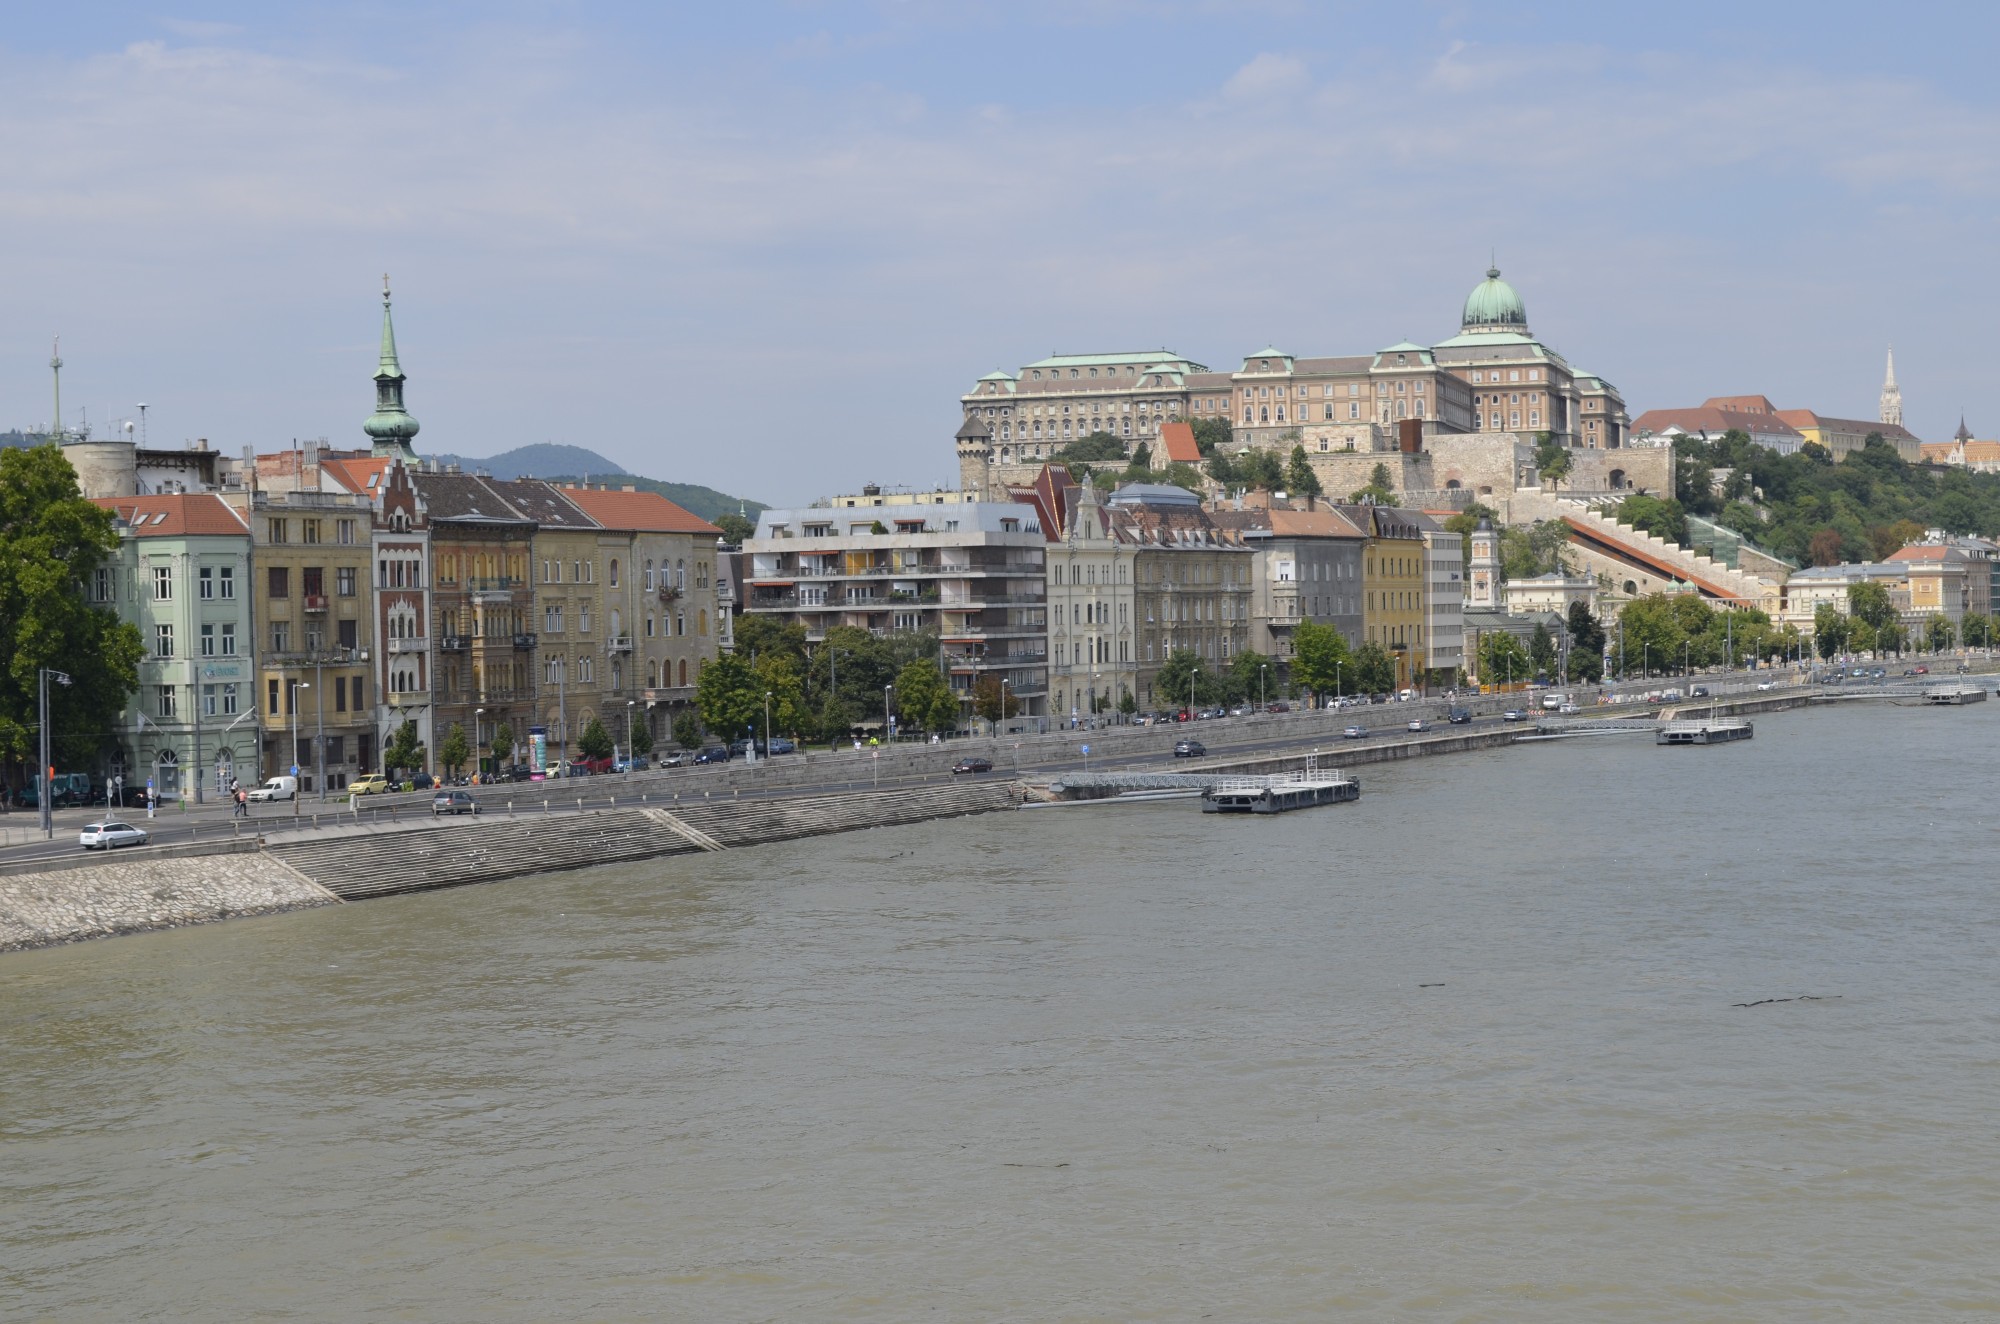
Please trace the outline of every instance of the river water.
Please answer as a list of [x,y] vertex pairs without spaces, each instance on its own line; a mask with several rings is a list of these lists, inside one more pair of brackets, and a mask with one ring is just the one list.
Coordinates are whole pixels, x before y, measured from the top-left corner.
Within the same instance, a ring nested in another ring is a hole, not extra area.
[[11,1320],[1671,1320],[1963,1318],[2000,1312],[2000,1006],[1991,757],[2000,703],[1960,710],[1870,709],[1759,717],[1756,741],[1717,749],[1662,749],[1627,738],[1570,741],[1365,770],[1362,802],[1255,821],[1202,816],[1191,803],[1046,809],[534,879],[0,958],[0,1315]]

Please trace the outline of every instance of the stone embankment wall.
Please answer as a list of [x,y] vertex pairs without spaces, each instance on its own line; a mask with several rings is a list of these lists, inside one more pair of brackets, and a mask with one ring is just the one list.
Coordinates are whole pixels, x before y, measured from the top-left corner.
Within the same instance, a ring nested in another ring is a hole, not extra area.
[[335,903],[338,897],[275,859],[257,853],[231,852],[211,855],[169,857],[132,855],[105,857],[0,878],[0,951],[18,949]]

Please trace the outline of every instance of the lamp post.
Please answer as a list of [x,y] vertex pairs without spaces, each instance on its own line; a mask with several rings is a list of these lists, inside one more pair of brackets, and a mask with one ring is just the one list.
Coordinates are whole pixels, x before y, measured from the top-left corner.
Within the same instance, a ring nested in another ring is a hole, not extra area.
[[995,725],[996,734],[1000,723],[1005,721],[1007,714],[1007,687],[1009,683],[1009,678],[1003,675],[999,680],[1000,694],[999,718]]
[[297,711],[298,690],[313,689],[311,682],[295,682],[292,687],[290,707],[291,727],[291,757],[290,764],[294,781],[292,797],[294,819],[299,817],[299,799],[296,782],[299,766],[297,760],[298,756]]
[[475,710],[475,728],[472,753],[476,764],[478,760],[481,741],[481,717],[487,709],[478,706]]
[[51,839],[53,832],[53,781],[48,686],[51,679],[66,687],[72,684],[71,678],[67,673],[51,668],[40,668],[38,672],[39,710],[39,742],[41,785],[37,796],[42,826],[46,839]]
[[1342,695],[1341,674],[1345,659],[1336,661],[1336,677],[1335,696],[1337,705]]
[[627,750],[626,759],[628,771],[636,758],[637,752],[633,736],[635,716],[634,710],[637,704],[637,700],[627,700],[627,715],[626,740]]
[[325,798],[324,726],[323,655],[316,653],[314,661],[316,677],[313,687],[315,692],[316,710],[315,759],[316,777],[316,799],[323,803]]
[[1260,688],[1260,711],[1267,708],[1266,682],[1267,664],[1260,664],[1259,670]]
[[[894,688],[893,684],[884,685],[884,711],[885,715],[883,744],[887,744],[892,735],[890,711],[891,693]],[[1004,688],[1003,695],[1002,709],[1004,715]]]
[[764,698],[765,720],[765,752],[768,757],[770,751],[771,727],[770,707],[773,696],[773,691],[767,690]]

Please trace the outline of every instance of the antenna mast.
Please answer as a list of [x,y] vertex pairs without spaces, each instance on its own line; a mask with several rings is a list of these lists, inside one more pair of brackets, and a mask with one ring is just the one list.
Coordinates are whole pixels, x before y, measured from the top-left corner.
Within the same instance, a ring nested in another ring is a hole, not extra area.
[[59,352],[60,338],[59,334],[54,337],[51,359],[49,365],[52,370],[54,393],[54,418],[52,429],[57,444],[61,443],[63,428],[61,421],[60,394],[60,371],[64,363]]

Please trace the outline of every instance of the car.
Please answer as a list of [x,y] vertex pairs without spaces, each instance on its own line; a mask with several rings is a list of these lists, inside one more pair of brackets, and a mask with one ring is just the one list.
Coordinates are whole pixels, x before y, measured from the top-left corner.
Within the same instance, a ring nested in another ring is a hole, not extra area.
[[687,766],[695,762],[697,757],[696,752],[684,750],[677,750],[666,755],[661,761],[661,766],[668,768]]
[[1580,705],[1573,702],[1567,702],[1559,706],[1558,713],[1564,715],[1573,715],[1581,713],[1582,709]]
[[1927,665],[1919,665],[1914,668],[1914,674],[1919,675],[1929,675],[1929,669]]
[[1757,682],[1756,689],[1760,691],[1769,691],[1775,688],[1777,682],[1769,680]]
[[298,787],[298,778],[287,775],[270,777],[263,785],[248,793],[247,800],[254,802],[266,802],[280,800],[291,800],[296,798]]
[[1697,698],[1710,697],[1710,691],[1708,687],[1704,685],[1695,685],[1690,688],[1689,693],[1690,697]]
[[967,757],[957,761],[951,769],[952,775],[971,774],[979,774],[992,771],[993,767],[991,760],[981,757]]
[[1239,705],[1229,710],[1229,715],[1233,717],[1246,717],[1252,714],[1255,710],[1253,706],[1247,705]]
[[366,795],[387,793],[392,787],[384,774],[376,773],[359,777],[350,782],[348,788],[350,796],[356,797]]
[[1670,703],[1682,701],[1683,696],[1680,690],[1676,688],[1672,688],[1664,691],[1661,697],[1661,701]]
[[615,762],[614,771],[622,773],[647,770],[651,765],[650,759],[644,755],[638,755]]
[[787,754],[797,752],[797,746],[792,740],[781,737],[772,737],[768,742],[767,753],[771,755]]
[[1527,714],[1525,710],[1518,708],[1512,708],[1502,712],[1502,720],[1508,722],[1522,722],[1527,720]]
[[1269,705],[1267,711],[1274,713],[1289,713],[1292,709],[1288,702],[1280,700],[1274,702]]
[[80,844],[83,849],[114,849],[121,846],[144,846],[149,840],[149,832],[114,819],[85,825],[80,834]]
[[1200,741],[1192,739],[1183,739],[1176,743],[1173,752],[1174,757],[1203,757],[1206,753],[1205,745]]
[[1473,721],[1473,715],[1469,709],[1462,707],[1454,707],[1448,710],[1447,719],[1450,724],[1467,724]]
[[718,764],[728,762],[732,756],[731,750],[726,746],[710,746],[702,749],[696,753],[692,761],[696,764]]
[[1365,737],[1369,734],[1367,728],[1357,725],[1350,725],[1343,729],[1343,737],[1347,739],[1360,739]]
[[1421,733],[1430,730],[1430,723],[1421,717],[1410,720],[1407,724],[1407,731]]
[[475,816],[480,813],[480,804],[471,793],[463,790],[448,790],[437,793],[432,802],[433,816],[470,814]]

